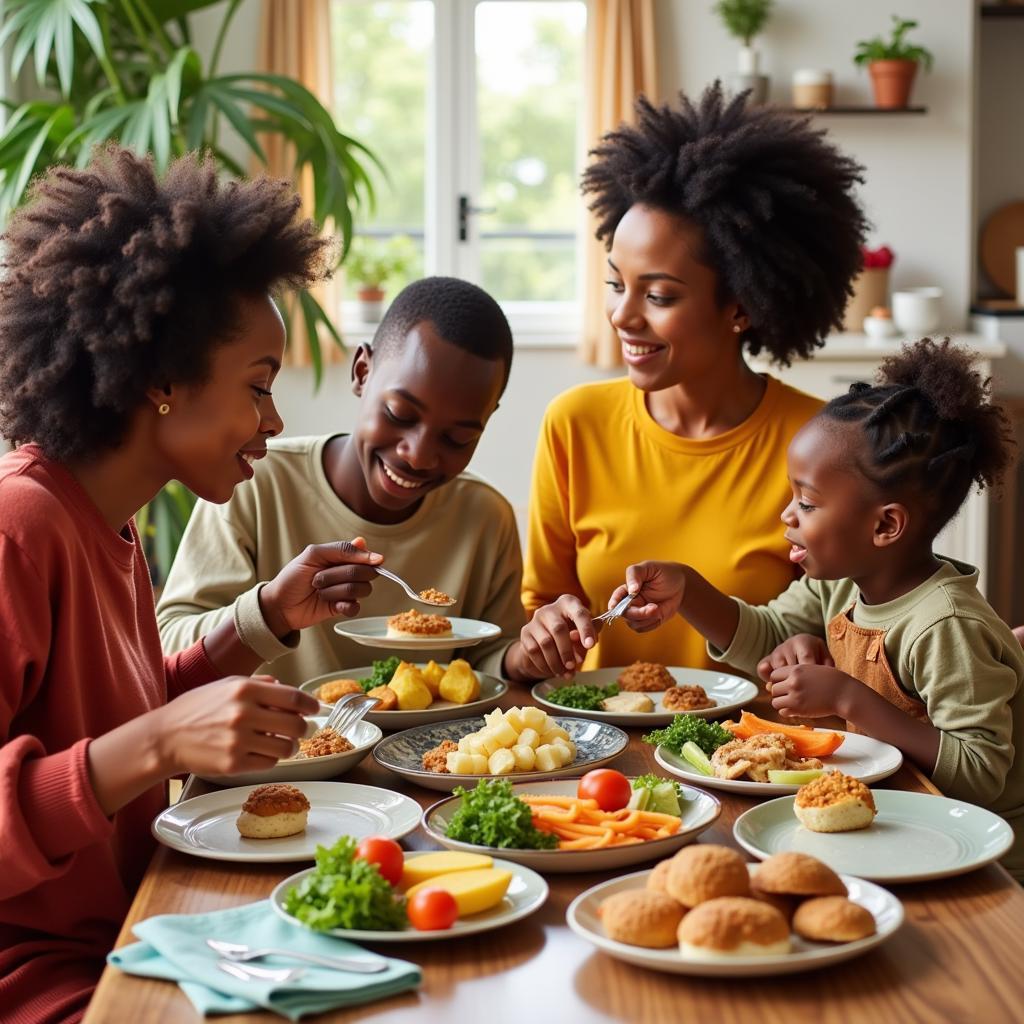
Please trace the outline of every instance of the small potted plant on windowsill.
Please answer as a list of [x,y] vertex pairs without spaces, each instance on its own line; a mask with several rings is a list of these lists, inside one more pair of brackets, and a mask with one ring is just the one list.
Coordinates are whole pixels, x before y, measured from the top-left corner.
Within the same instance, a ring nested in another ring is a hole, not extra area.
[[385,286],[390,280],[405,274],[415,265],[417,254],[414,243],[408,236],[400,235],[385,240],[367,236],[359,236],[355,238],[343,263],[345,274],[356,286],[360,318],[363,323],[375,323],[380,320],[384,310]]
[[763,29],[771,13],[773,0],[718,0],[713,10],[721,17],[729,34],[743,41],[739,51],[738,70],[729,80],[734,93],[750,90],[750,102],[757,104],[766,103],[768,91],[768,76],[760,73],[760,54],[754,44],[755,39]]
[[913,82],[920,63],[929,71],[933,63],[933,55],[926,48],[909,43],[904,38],[907,32],[919,26],[916,21],[903,19],[893,14],[893,32],[888,42],[880,36],[858,42],[854,62],[859,66],[867,65],[871,76],[876,108],[897,109],[907,107]]

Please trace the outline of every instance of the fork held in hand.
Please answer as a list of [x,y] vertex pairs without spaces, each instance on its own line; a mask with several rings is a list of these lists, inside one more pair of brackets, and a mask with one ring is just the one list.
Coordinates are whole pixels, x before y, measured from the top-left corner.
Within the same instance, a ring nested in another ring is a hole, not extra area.
[[633,594],[627,594],[611,609],[600,615],[594,617],[593,621],[597,622],[610,623],[616,619],[620,618],[637,596]]
[[344,695],[336,701],[324,724],[324,728],[333,728],[338,735],[344,737],[345,731],[351,728],[379,703],[379,699],[362,693],[350,693]]
[[408,596],[419,603],[433,607],[451,607],[456,603],[454,599],[444,602],[427,600],[422,597],[421,594],[415,591],[400,577],[394,573],[382,568],[378,566],[376,569],[377,574],[398,584],[404,589]]

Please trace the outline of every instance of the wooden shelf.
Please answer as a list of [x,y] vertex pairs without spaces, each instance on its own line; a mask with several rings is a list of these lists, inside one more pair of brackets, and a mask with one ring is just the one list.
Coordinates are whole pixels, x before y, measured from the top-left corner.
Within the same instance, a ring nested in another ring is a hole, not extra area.
[[927,113],[927,107],[882,108],[871,106],[836,106],[825,108],[799,108],[786,106],[779,109],[793,113],[819,115],[869,115],[873,116],[886,115],[905,115],[912,114],[921,115]]
[[1004,19],[1017,18],[1024,18],[1024,4],[998,3],[986,3],[981,5],[980,10],[980,14],[982,18],[1000,18]]

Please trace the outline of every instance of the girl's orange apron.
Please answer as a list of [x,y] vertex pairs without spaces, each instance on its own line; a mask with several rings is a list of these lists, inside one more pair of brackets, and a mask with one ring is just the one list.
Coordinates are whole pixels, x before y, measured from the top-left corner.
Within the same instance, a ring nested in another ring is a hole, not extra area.
[[[887,660],[884,648],[885,630],[869,629],[856,625],[850,617],[854,605],[838,614],[829,622],[827,630],[827,645],[836,668],[864,683],[901,711],[915,718],[927,721],[927,709],[922,701],[908,696],[898,683]],[[847,731],[860,732],[855,726],[847,722]]]

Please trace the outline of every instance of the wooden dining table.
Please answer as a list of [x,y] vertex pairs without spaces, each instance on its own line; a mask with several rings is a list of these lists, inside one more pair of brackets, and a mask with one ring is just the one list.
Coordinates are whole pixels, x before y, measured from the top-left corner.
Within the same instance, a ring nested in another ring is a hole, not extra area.
[[[317,1022],[443,1022],[447,1024],[582,1024],[586,1022],[701,1022],[705,1024],[864,1024],[1015,1021],[1024,1019],[1024,890],[996,863],[966,874],[923,883],[886,886],[904,902],[905,922],[897,934],[867,954],[820,970],[778,977],[706,978],[660,973],[616,960],[574,934],[566,924],[566,909],[576,896],[597,883],[645,865],[617,872],[549,875],[550,896],[544,906],[530,917],[487,933],[436,941],[372,946],[376,951],[418,963],[423,972],[420,989],[361,1006],[318,1015]],[[235,863],[203,859],[160,847],[154,855],[118,939],[118,946],[134,942],[133,925],[155,914],[210,912],[267,898],[275,885],[302,865]],[[85,1017],[85,1024],[148,1022],[193,1024],[199,1017],[175,983],[131,977],[108,965]],[[344,780],[401,791],[427,807],[445,795],[410,784],[381,767],[369,754]],[[697,841],[733,846],[733,822],[757,801],[728,792],[712,791],[721,803],[721,815]],[[613,766],[631,776],[652,771],[663,775],[640,731],[633,729],[628,747]],[[874,786],[930,794],[939,793],[919,771],[905,764],[894,776]],[[407,849],[423,850],[437,847],[420,827],[401,841]],[[224,1023],[282,1019],[267,1011],[216,1018]],[[182,796],[186,798],[214,788],[190,778]],[[521,694],[504,700],[505,707],[524,702]],[[756,701],[756,711],[765,714],[764,697]]]

